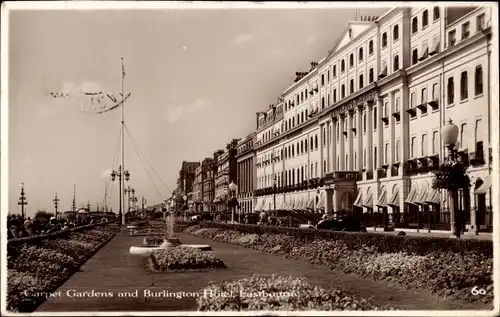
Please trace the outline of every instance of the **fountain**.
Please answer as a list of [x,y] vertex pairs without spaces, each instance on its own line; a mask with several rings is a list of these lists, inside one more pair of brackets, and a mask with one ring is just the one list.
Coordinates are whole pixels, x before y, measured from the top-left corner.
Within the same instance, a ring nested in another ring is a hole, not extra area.
[[158,245],[150,245],[142,244],[144,245],[131,246],[129,252],[132,254],[141,254],[146,255],[151,254],[154,250],[164,249],[168,248],[181,246],[186,247],[190,247],[199,249],[203,251],[210,251],[212,246],[207,245],[182,244],[179,239],[175,234],[174,230],[175,220],[175,216],[172,212],[163,220],[165,220],[163,224],[165,235],[162,244]]

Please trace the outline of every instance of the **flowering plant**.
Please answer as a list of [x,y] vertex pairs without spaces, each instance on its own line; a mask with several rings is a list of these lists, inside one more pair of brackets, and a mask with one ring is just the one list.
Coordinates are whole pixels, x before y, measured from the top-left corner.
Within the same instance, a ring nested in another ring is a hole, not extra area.
[[163,271],[191,270],[194,269],[223,268],[226,267],[224,263],[216,257],[213,253],[189,247],[178,246],[170,248],[155,250],[150,256],[149,263],[152,270]]

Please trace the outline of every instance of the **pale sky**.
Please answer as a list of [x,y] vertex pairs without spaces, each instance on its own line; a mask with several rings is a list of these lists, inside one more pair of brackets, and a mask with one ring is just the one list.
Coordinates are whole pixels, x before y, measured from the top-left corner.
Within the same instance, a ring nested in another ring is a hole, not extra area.
[[[265,110],[293,82],[295,71],[308,71],[311,61],[321,60],[334,45],[350,20],[355,17],[355,9],[294,9],[257,10],[240,9],[234,10],[64,11],[13,11],[10,16],[9,89],[9,212],[21,213],[17,203],[20,191],[19,183],[24,182],[28,201],[27,214],[32,215],[39,209],[54,211],[52,200],[55,191],[59,193],[61,211],[70,210],[74,183],[78,205],[102,203],[110,169],[119,166],[113,162],[120,126],[120,107],[103,115],[82,113],[75,99],[52,99],[46,93],[79,89],[100,92],[119,92],[121,75],[120,57],[124,58],[126,75],[124,83],[125,93],[132,93],[125,105],[125,123],[143,154],[168,187],[164,186],[144,160],[148,171],[160,193],[156,190],[126,133],[125,164],[131,175],[130,186],[135,188],[137,197],[145,196],[151,205],[170,195],[174,188],[182,160],[199,161],[212,156],[215,150],[224,148],[231,139],[244,137],[256,129],[255,112]],[[112,195],[112,210],[118,213],[118,185],[116,181]],[[360,15],[381,15],[389,9],[360,9]]]

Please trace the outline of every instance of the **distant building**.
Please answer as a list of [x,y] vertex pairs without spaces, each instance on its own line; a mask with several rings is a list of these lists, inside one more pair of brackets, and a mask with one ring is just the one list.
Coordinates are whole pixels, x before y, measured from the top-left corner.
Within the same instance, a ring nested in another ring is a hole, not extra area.
[[236,158],[237,162],[237,177],[238,193],[237,197],[240,205],[240,209],[242,213],[249,213],[253,212],[254,202],[254,190],[256,183],[256,179],[255,156],[254,145],[256,133],[254,132],[238,142]]
[[226,150],[221,154],[217,158],[217,172],[215,176],[215,193],[216,211],[223,211],[228,210],[227,204],[229,197],[230,199],[229,184],[232,182],[236,183],[237,181],[236,156],[238,139],[234,139],[226,145]]
[[[181,168],[179,172],[179,176],[177,180],[177,184],[176,193],[178,196],[182,197],[186,196],[193,191],[193,187],[195,180],[195,174],[196,168],[201,164],[198,162],[191,162],[183,161]],[[182,206],[177,206],[177,209],[182,208]],[[180,203],[183,204],[183,202]]]

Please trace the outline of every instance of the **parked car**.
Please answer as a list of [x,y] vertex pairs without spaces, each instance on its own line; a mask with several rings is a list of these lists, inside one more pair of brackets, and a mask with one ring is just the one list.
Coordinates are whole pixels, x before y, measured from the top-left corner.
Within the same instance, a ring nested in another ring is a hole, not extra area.
[[317,224],[316,229],[322,229],[338,231],[361,232],[366,232],[366,229],[357,218],[344,216],[346,217],[341,217],[337,219],[327,220],[321,221]]

